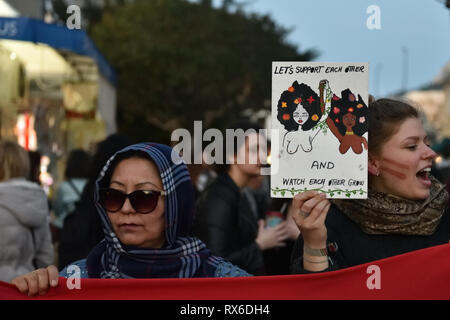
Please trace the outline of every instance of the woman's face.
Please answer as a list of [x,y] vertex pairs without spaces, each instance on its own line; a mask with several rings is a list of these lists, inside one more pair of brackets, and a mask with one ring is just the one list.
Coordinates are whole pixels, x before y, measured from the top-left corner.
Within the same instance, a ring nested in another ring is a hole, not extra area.
[[308,120],[309,116],[308,112],[304,109],[300,103],[297,106],[296,110],[294,110],[293,115],[293,120],[301,126]]
[[245,144],[241,145],[241,146],[237,153],[235,160],[236,165],[239,167],[241,172],[250,177],[254,177],[261,174],[261,165],[262,161],[261,156],[267,155],[266,144],[262,142],[265,137],[256,133],[252,133],[245,138]]
[[343,124],[348,128],[352,128],[356,123],[356,116],[350,113],[348,113],[344,115],[342,119]]
[[381,147],[381,156],[371,157],[380,175],[373,178],[373,182],[372,186],[375,190],[395,195],[404,198],[413,200],[426,199],[429,195],[431,184],[429,173],[431,169],[432,162],[436,154],[428,145],[428,140],[424,129],[420,120],[415,118],[409,118],[401,124],[399,130]]
[[[107,212],[115,233],[121,242],[126,245],[132,245],[144,248],[160,248],[164,245],[165,239],[165,225],[164,202],[164,197],[160,195],[156,208],[151,212],[146,214],[136,213],[127,197],[121,209],[116,212]],[[162,191],[163,187],[161,179],[157,168],[155,164],[148,160],[140,158],[130,158],[121,161],[115,168],[111,177],[110,188],[115,189],[127,194],[137,190],[149,190]]]

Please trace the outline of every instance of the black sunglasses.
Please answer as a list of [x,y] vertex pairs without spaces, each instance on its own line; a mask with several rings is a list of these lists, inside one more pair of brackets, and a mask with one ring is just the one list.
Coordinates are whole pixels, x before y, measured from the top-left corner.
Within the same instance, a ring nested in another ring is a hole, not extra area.
[[128,197],[131,205],[136,212],[145,214],[152,212],[156,208],[158,201],[160,195],[166,195],[165,191],[145,190],[137,190],[128,194],[121,192],[121,191],[109,188],[110,189],[102,189],[99,191],[100,197],[99,203],[108,211],[111,212],[116,212],[120,210]]

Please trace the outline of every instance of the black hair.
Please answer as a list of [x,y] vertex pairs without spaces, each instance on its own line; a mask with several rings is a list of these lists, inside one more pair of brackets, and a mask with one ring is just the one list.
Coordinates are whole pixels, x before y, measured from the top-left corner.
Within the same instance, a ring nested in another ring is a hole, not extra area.
[[81,149],[73,149],[69,154],[66,167],[65,174],[65,179],[80,178],[88,178],[90,165],[91,157],[87,152]]
[[369,109],[364,101],[359,94],[357,100],[354,94],[348,89],[341,91],[341,99],[334,95],[331,101],[331,109],[329,113],[329,116],[336,126],[341,135],[345,135],[346,131],[346,128],[342,121],[344,116],[349,113],[356,116],[356,120],[355,125],[352,129],[356,135],[361,136],[368,131],[368,115]]
[[277,118],[287,131],[298,131],[299,125],[293,118],[293,114],[299,103],[307,111],[309,116],[308,119],[301,127],[302,131],[307,131],[313,128],[319,121],[322,115],[319,96],[307,85],[303,83],[299,84],[296,80],[288,89],[281,94],[277,107]]
[[128,137],[122,134],[112,134],[102,141],[97,144],[97,149],[93,157],[89,173],[90,180],[95,181],[101,171],[107,160],[117,152],[125,147],[133,144],[133,141]]
[[42,155],[39,151],[30,151],[29,149],[28,154],[30,162],[30,173],[29,180],[36,183],[40,185],[41,184],[40,177],[40,166]]

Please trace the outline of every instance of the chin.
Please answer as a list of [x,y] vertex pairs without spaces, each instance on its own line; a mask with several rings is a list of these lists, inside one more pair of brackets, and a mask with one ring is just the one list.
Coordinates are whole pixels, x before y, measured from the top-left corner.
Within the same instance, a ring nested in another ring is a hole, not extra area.
[[418,196],[418,200],[426,200],[428,197],[429,199],[430,193],[429,189],[428,191],[422,193],[422,195]]
[[430,195],[430,190],[428,189],[426,190],[418,190],[412,194],[408,197],[406,198],[413,200],[426,200]]
[[119,237],[119,239],[124,245],[131,246],[138,246],[143,242],[141,241],[140,241],[134,237],[130,237],[129,235],[127,235]]
[[132,238],[126,238],[126,237],[122,240],[121,238],[120,240],[124,245],[129,246],[133,246],[141,248],[152,249],[158,249],[164,246],[164,241],[160,240],[148,240]]

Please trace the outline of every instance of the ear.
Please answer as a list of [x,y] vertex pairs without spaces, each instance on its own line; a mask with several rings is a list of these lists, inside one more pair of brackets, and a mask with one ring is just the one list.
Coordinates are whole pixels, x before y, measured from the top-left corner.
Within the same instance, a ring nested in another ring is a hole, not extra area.
[[380,161],[375,157],[369,155],[368,160],[368,170],[371,175],[378,176],[380,172]]

